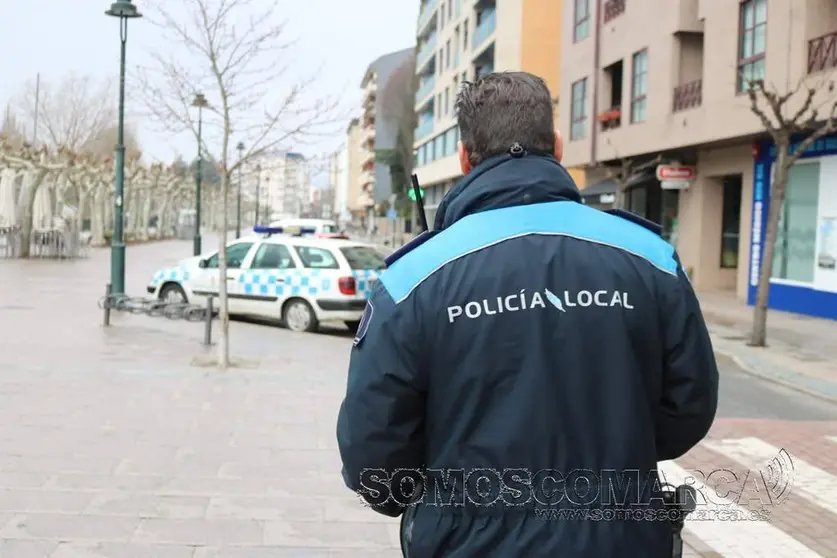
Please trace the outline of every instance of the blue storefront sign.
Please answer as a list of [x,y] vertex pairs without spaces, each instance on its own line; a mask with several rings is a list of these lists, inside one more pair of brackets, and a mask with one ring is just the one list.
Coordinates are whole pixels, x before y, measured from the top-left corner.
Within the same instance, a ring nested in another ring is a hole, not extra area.
[[[832,180],[821,180],[817,222],[810,225],[817,229],[817,245],[814,264],[815,268],[814,279],[811,284],[771,279],[768,308],[837,320],[837,271],[828,266],[829,259],[833,259],[828,247],[834,243],[828,234],[837,218],[837,204],[833,200],[837,191],[837,184]],[[771,264],[763,261],[763,255],[770,205],[772,169],[777,153],[776,147],[771,141],[759,145],[758,155],[754,164],[754,174],[748,300],[749,305],[755,304],[757,288],[761,266]],[[813,143],[799,160],[837,156],[837,136],[829,136]],[[829,173],[837,169],[837,159],[828,162]],[[796,140],[790,147],[791,153],[800,143]]]

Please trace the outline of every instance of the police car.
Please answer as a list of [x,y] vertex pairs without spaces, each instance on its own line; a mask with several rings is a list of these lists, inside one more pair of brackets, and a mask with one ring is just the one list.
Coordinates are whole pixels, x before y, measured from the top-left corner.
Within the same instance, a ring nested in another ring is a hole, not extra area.
[[[243,237],[228,244],[226,249],[227,269],[225,280],[227,285],[229,314],[234,315],[279,319],[292,331],[315,331],[321,323],[342,323],[356,331],[372,287],[385,267],[384,255],[371,245],[347,240],[329,239],[286,234],[281,227],[257,227],[253,236]],[[155,297],[174,302],[205,304],[207,297],[219,295],[219,258],[218,251],[183,260],[176,266],[160,270],[154,275],[146,290]]]

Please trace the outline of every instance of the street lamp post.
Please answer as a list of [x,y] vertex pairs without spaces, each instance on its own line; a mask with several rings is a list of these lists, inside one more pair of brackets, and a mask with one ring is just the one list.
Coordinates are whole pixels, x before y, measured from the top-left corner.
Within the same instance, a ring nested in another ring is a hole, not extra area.
[[260,210],[260,191],[261,173],[262,169],[260,163],[256,167],[257,176],[255,198],[256,196],[255,219],[255,226],[260,224],[259,214]]
[[196,192],[196,212],[195,231],[193,243],[193,256],[199,256],[202,250],[201,246],[202,242],[200,229],[201,227],[201,207],[203,163],[202,152],[202,111],[204,107],[209,106],[205,97],[202,93],[196,93],[192,106],[198,108],[198,124],[197,141],[198,145],[197,166],[195,174]]
[[143,17],[130,0],[116,0],[105,13],[109,16],[119,18],[121,47],[120,54],[120,67],[117,142],[115,149],[115,187],[113,232],[111,240],[111,294],[125,294],[125,257],[123,199],[124,195],[124,173],[125,159],[124,126],[125,84],[127,28],[128,19]]
[[236,147],[239,153],[238,176],[237,202],[236,219],[236,239],[240,238],[241,234],[241,215],[242,193],[242,165],[241,161],[243,158],[244,144],[240,141]]

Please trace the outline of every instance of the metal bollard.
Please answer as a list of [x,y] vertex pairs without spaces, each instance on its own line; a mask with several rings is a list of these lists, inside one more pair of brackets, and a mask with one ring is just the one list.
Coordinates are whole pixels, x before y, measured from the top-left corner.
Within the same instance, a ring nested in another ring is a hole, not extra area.
[[111,302],[112,285],[109,282],[106,286],[105,301],[104,299],[103,309],[104,313],[103,318],[103,326],[107,327],[110,326]]
[[212,345],[212,332],[213,310],[213,296],[208,296],[207,301],[205,317],[204,346],[208,346]]

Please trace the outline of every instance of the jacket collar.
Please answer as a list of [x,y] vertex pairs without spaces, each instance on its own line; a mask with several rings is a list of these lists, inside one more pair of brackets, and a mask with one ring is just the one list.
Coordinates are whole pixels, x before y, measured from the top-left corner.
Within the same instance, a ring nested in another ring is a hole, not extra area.
[[535,155],[520,157],[504,154],[487,159],[477,166],[457,183],[444,198],[437,209],[434,226],[434,230],[442,230],[468,215],[489,210],[528,204],[541,203],[564,200],[582,203],[582,199],[574,182],[567,171],[554,157]]

